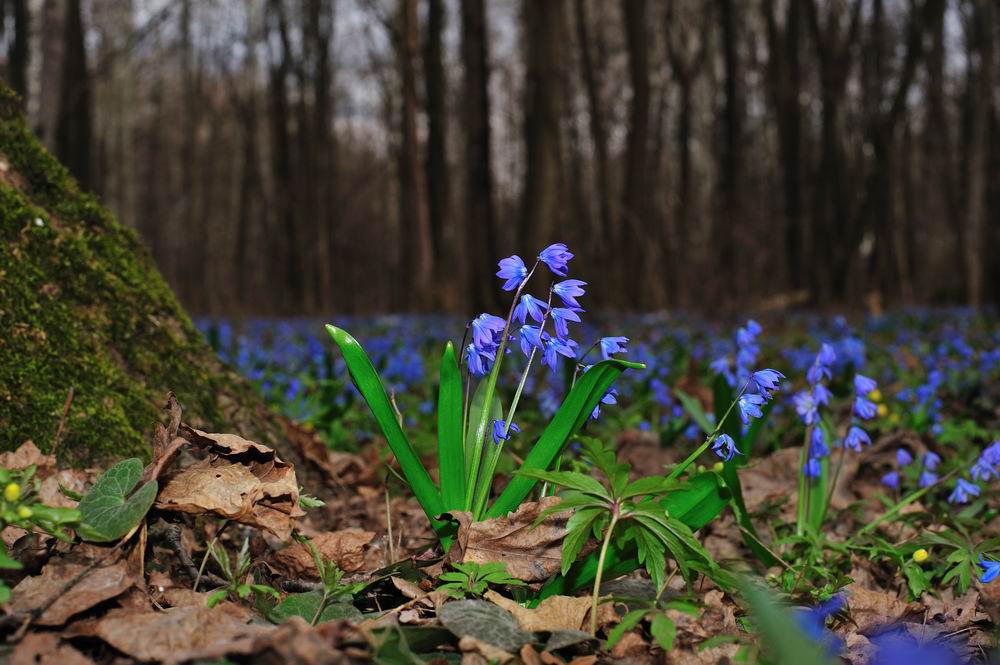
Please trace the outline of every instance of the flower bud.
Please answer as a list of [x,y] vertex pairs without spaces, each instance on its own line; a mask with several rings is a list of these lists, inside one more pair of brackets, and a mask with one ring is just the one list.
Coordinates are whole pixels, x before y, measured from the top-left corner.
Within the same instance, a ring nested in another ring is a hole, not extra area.
[[20,506],[17,511],[17,515],[22,519],[28,519],[32,517],[33,513],[32,509],[26,506]]
[[929,556],[929,554],[927,550],[923,548],[920,548],[913,553],[912,558],[916,563],[921,563],[927,560]]
[[712,470],[717,473],[721,473],[722,472],[724,468],[724,464],[720,461],[713,464]]
[[4,499],[9,502],[16,502],[21,496],[21,488],[19,484],[12,482],[5,487],[3,493]]

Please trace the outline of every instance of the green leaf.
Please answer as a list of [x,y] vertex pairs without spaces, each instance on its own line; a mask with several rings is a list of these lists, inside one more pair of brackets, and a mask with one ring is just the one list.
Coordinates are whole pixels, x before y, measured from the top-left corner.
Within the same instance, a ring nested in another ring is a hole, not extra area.
[[490,602],[475,600],[466,600],[442,604],[437,617],[447,629],[459,638],[468,635],[509,652],[517,653],[523,645],[533,641],[532,634],[522,630],[511,613]]
[[441,360],[438,405],[438,450],[441,493],[445,510],[459,510],[463,507],[466,491],[465,449],[463,443],[462,420],[462,388],[461,375],[453,344],[448,342]]
[[[293,616],[300,616],[310,623],[315,616],[323,600],[322,592],[314,591],[312,592],[289,594],[283,600],[268,611],[266,619],[278,625]],[[363,618],[362,614],[353,604],[341,602],[329,602],[320,615],[317,623],[340,619],[359,621]]]
[[0,569],[15,570],[23,568],[23,564],[9,556],[5,544],[0,540]]
[[479,382],[470,405],[468,422],[465,434],[465,466],[467,477],[465,504],[466,510],[471,510],[473,506],[474,494],[477,488],[484,443],[489,435],[489,431],[493,420],[503,419],[502,407],[496,393],[496,385],[501,359],[497,358],[489,375]]
[[567,532],[562,545],[562,567],[561,572],[564,576],[575,561],[589,537],[592,528],[595,522],[605,511],[599,508],[587,508],[576,511],[569,519],[566,526]]
[[715,428],[709,420],[707,415],[697,399],[687,394],[683,391],[675,388],[673,392],[681,403],[682,407],[694,421],[703,431],[707,435],[711,434]]
[[[527,471],[541,471],[549,468],[561,453],[570,437],[577,432],[590,416],[594,408],[620,374],[627,369],[643,369],[645,365],[613,359],[599,362],[582,375],[571,390],[537,442],[532,447],[520,469]],[[514,477],[487,512],[487,518],[503,516],[515,510],[534,488],[538,480],[522,475]]]
[[515,475],[534,479],[575,490],[589,495],[593,495],[610,500],[607,490],[596,478],[578,472],[566,471],[542,471],[541,470],[516,470]]
[[669,652],[673,649],[673,645],[676,635],[676,627],[673,621],[664,613],[658,613],[654,615],[650,624],[650,633],[664,652]]
[[775,665],[832,665],[834,659],[827,658],[819,646],[809,639],[789,613],[778,608],[763,589],[747,584],[744,589],[744,593],[753,610],[753,617],[757,627],[775,656]]
[[130,458],[120,462],[104,473],[80,502],[78,507],[81,519],[77,532],[83,539],[94,542],[106,542],[115,540],[127,534],[142,521],[155,499],[157,492],[156,480],[150,480],[132,494],[141,477],[144,466],[138,458]]
[[345,331],[328,324],[326,329],[341,351],[353,382],[365,399],[400,466],[410,487],[435,529],[440,532],[446,526],[435,518],[445,512],[441,497],[429,475],[401,428],[381,381],[368,356],[360,344]]
[[623,637],[625,633],[635,628],[642,620],[647,610],[643,609],[637,609],[626,613],[621,619],[619,623],[608,633],[607,648],[610,651],[618,641]]
[[668,489],[678,485],[675,481],[659,476],[650,476],[640,478],[626,486],[619,496],[620,500],[645,495],[657,495],[662,493]]
[[602,442],[592,437],[580,437],[585,456],[608,478],[612,488],[612,495],[619,496],[627,483],[630,465],[618,462],[616,452],[612,449],[604,446]]

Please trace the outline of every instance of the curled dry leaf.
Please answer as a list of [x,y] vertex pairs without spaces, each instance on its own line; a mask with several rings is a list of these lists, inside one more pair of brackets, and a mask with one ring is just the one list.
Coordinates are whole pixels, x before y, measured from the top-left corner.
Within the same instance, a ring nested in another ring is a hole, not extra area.
[[[136,581],[129,573],[127,561],[104,549],[80,544],[70,557],[53,559],[42,570],[41,575],[25,578],[13,589],[10,607],[15,612],[24,613],[36,611],[52,602],[36,621],[37,625],[50,626],[62,625],[71,617],[125,592]],[[95,558],[109,557],[92,568]]]
[[582,628],[591,605],[591,599],[586,597],[552,596],[544,600],[535,608],[527,608],[491,590],[486,593],[484,597],[512,614],[522,629],[531,632],[541,631],[578,630]]
[[[310,539],[325,559],[335,562],[343,571],[351,573],[363,570],[365,563],[365,551],[376,535],[372,531],[344,530],[320,534]],[[270,563],[272,568],[281,572],[292,578],[303,578],[318,579],[318,573],[310,549],[303,543],[296,542],[276,552],[272,557]]]
[[22,470],[32,465],[36,465],[38,478],[45,477],[56,469],[56,459],[54,455],[44,455],[33,442],[29,440],[21,444],[16,450],[0,454],[0,467],[10,470]]
[[908,603],[898,598],[894,593],[862,587],[855,583],[847,587],[847,595],[849,612],[851,617],[857,625],[857,632],[862,634],[869,635],[884,627],[906,619],[920,617],[924,611],[924,607],[921,603],[915,602]]
[[523,503],[517,511],[505,517],[475,522],[470,512],[456,512],[451,514],[459,523],[458,533],[448,557],[453,561],[482,563],[501,562],[506,564],[508,573],[514,577],[527,582],[543,581],[561,569],[562,542],[566,534],[566,523],[570,513],[562,513],[548,516],[536,527],[532,527],[542,511],[560,501],[559,497],[547,497],[538,502]]
[[273,631],[274,627],[247,623],[245,613],[234,604],[225,601],[210,609],[201,603],[172,608],[159,612],[137,612],[124,609],[112,610],[97,623],[95,635],[120,651],[138,660],[177,663],[190,660],[221,657],[227,653],[251,653],[254,640]]
[[497,663],[501,665],[513,661],[516,656],[500,648],[478,639],[470,635],[466,635],[461,638],[458,645],[460,650],[465,654],[462,661],[463,665],[467,663],[485,664],[490,663]]
[[70,645],[62,643],[60,636],[54,633],[33,632],[28,634],[20,641],[7,661],[7,665],[93,665],[93,661],[82,654]]
[[181,424],[180,433],[185,439],[208,453],[206,458],[192,465],[167,475],[155,504],[159,509],[196,514],[212,513],[224,518],[265,529],[282,539],[290,537],[293,519],[305,515],[298,502],[298,487],[293,466],[279,459],[273,449],[232,434],[209,434]]

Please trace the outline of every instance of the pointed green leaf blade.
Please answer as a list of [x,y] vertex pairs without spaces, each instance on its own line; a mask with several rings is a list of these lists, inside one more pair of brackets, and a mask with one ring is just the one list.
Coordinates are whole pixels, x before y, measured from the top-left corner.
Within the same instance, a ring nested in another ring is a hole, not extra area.
[[462,508],[466,491],[465,454],[462,427],[462,394],[461,375],[453,343],[449,342],[446,346],[441,362],[438,404],[438,445],[439,467],[442,501],[446,510],[458,510]]

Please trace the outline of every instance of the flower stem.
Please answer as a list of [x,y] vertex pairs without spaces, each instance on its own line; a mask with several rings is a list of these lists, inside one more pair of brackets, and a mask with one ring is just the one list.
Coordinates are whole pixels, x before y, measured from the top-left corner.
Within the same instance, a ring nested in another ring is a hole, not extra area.
[[701,445],[692,453],[679,465],[674,468],[668,476],[668,480],[672,480],[677,478],[713,443],[720,433],[724,424],[749,385],[749,380],[743,387],[717,424],[715,428]]
[[597,626],[597,615],[600,597],[600,590],[606,557],[613,531],[620,517],[619,509],[616,504],[613,508],[612,517],[605,535],[600,552],[596,574],[593,588],[591,614],[590,627],[590,632],[592,636],[596,636]]

